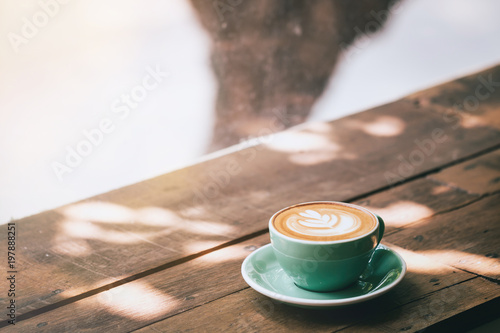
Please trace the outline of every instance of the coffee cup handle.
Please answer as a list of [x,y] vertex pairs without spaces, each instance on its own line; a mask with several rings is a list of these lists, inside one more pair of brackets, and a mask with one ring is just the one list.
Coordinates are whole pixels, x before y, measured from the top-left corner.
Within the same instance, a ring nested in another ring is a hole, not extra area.
[[378,246],[384,234],[385,230],[385,224],[383,220],[379,215],[375,214],[379,222],[379,238],[378,236],[377,246]]

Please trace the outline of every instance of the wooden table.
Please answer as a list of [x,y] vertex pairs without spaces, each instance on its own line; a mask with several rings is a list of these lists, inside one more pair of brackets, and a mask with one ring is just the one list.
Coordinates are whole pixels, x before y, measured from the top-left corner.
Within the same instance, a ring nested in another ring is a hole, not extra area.
[[[488,70],[417,93],[392,103],[328,123],[313,123],[269,137],[258,144],[244,147],[186,168],[66,206],[12,222],[17,231],[15,252],[16,326],[8,325],[3,314],[2,329],[24,332],[126,332],[268,331],[369,332],[466,330],[498,317],[500,301],[500,83],[500,65]],[[376,299],[350,307],[331,310],[306,310],[275,303],[248,287],[240,275],[241,262],[249,253],[270,242],[266,224],[272,213],[287,205],[310,200],[332,200],[353,202],[368,207],[385,218],[387,227],[383,243],[399,252],[408,263],[408,272],[403,281],[390,292]],[[2,267],[7,275],[6,225],[1,233]],[[2,278],[2,309],[6,313],[8,281]]]

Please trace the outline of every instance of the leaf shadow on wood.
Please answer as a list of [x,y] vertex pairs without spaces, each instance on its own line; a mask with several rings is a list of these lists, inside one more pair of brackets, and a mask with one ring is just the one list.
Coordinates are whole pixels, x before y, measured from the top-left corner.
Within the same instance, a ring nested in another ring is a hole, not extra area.
[[498,129],[500,128],[500,119],[497,115],[500,107],[500,66],[496,66],[482,72],[469,76],[415,93],[405,98],[407,100],[418,106],[425,107],[431,106],[436,111],[440,113],[450,121],[454,126],[458,124],[465,127],[476,126],[492,126]]

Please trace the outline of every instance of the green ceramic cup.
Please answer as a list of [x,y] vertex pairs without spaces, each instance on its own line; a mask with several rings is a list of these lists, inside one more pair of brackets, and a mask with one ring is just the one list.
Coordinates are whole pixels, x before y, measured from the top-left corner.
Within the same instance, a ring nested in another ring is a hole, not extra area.
[[312,202],[299,205],[330,203],[344,205],[359,210],[372,216],[375,222],[373,228],[360,236],[341,240],[327,241],[304,240],[290,237],[278,231],[273,224],[275,217],[282,212],[298,205],[287,207],[273,215],[269,222],[269,229],[272,246],[278,262],[287,275],[294,281],[296,285],[307,290],[321,292],[333,291],[345,288],[357,281],[359,277],[367,266],[373,252],[380,242],[384,233],[385,225],[381,217],[360,206],[337,202]]

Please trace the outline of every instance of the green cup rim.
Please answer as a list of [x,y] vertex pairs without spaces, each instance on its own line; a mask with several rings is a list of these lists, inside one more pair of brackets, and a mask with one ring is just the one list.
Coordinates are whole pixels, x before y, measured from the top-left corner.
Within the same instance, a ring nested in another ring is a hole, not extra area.
[[[278,211],[272,215],[269,221],[269,231],[273,233],[279,237],[292,242],[303,244],[308,244],[312,245],[317,244],[336,244],[349,243],[369,236],[380,227],[380,222],[378,219],[376,214],[365,208],[357,205],[343,202],[335,201],[311,201],[309,202],[304,202],[288,206]],[[373,217],[376,223],[374,228],[362,235],[355,237],[342,240],[322,241],[318,241],[304,240],[291,237],[285,235],[279,232],[273,225],[273,221],[276,216],[284,211],[295,207],[309,204],[336,204],[350,207],[356,209],[361,210],[367,213]]]

